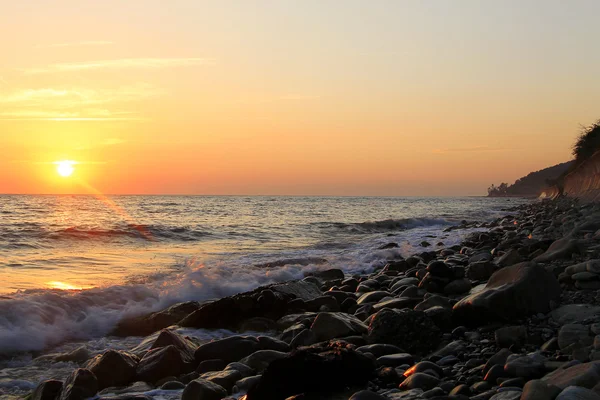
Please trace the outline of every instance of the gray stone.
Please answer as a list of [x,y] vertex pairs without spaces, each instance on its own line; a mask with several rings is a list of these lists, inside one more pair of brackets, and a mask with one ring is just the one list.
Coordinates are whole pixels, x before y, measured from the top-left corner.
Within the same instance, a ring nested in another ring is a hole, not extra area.
[[571,278],[576,281],[587,281],[598,280],[599,277],[598,274],[586,271],[584,272],[580,272],[572,275]]
[[212,382],[224,388],[225,390],[230,391],[233,387],[237,381],[243,378],[242,374],[239,371],[232,369],[222,371],[208,372],[201,375],[200,378],[210,382]]
[[462,279],[458,279],[454,280],[447,284],[444,288],[444,293],[449,295],[453,295],[466,293],[470,291],[472,287],[471,283],[469,279],[464,278]]
[[582,322],[588,319],[596,317],[600,314],[600,306],[596,306],[588,304],[567,304],[569,305],[564,305],[552,311],[551,316],[553,320],[562,325],[571,323]]
[[362,335],[368,331],[368,327],[357,318],[351,315],[343,313],[333,313],[326,312],[322,313],[319,313],[310,328],[318,341],[325,341],[330,339],[356,335]]
[[398,353],[396,354],[391,354],[382,356],[377,359],[377,365],[381,366],[392,367],[397,367],[406,364],[411,365],[415,362],[413,356],[407,353]]
[[399,387],[401,390],[420,389],[426,391],[431,389],[435,387],[440,383],[440,379],[428,374],[424,373],[416,373],[411,375],[401,383]]
[[373,344],[371,345],[367,345],[359,347],[355,350],[362,353],[369,353],[373,354],[377,358],[387,355],[391,354],[404,353],[399,347],[387,344]]
[[568,368],[560,368],[542,378],[543,381],[550,385],[554,385],[562,390],[570,386],[581,386],[587,388],[592,388],[600,379],[600,362],[589,362],[566,367]]
[[492,396],[490,400],[519,400],[521,396],[522,392],[519,390],[512,390],[508,391],[502,391]]
[[582,387],[574,386],[570,386],[565,389],[557,396],[556,400],[600,400],[600,395],[591,390]]
[[288,353],[271,350],[260,350],[240,360],[240,364],[241,363],[246,365],[258,372],[262,372],[273,361],[282,358],[286,357]]
[[593,338],[589,334],[589,330],[588,326],[580,324],[567,324],[562,326],[558,334],[558,344],[560,349],[564,349],[571,345],[576,344],[582,346],[590,346],[593,342]]
[[526,342],[527,338],[527,331],[525,327],[520,325],[521,326],[509,326],[501,328],[495,331],[495,337],[496,343],[499,347],[504,348],[504,347],[508,348],[514,345],[522,345]]
[[376,393],[368,390],[364,390],[355,393],[348,399],[351,400],[386,400],[387,398]]
[[549,385],[542,380],[530,380],[524,386],[522,395],[521,400],[553,400],[560,392],[562,390],[555,386]]

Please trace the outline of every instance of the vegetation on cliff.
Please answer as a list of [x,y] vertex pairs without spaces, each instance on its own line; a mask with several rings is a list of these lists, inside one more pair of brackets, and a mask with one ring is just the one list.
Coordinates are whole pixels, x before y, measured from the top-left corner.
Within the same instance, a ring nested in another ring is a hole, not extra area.
[[573,160],[531,173],[526,176],[519,179],[511,186],[506,183],[502,183],[496,187],[493,183],[488,189],[488,196],[492,197],[513,196],[538,196],[544,189],[553,184],[556,179],[557,179],[569,170],[573,164]]
[[597,151],[600,149],[600,120],[591,125],[586,127],[583,127],[581,132],[573,147],[573,154],[575,161],[573,168],[575,168],[580,165],[592,156]]

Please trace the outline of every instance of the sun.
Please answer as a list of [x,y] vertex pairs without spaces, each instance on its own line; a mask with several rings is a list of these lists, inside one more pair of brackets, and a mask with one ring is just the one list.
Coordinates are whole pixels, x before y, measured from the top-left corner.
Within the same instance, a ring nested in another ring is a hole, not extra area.
[[56,165],[56,170],[59,175],[63,177],[70,177],[73,173],[75,169],[74,167],[77,163],[77,162],[69,160],[64,160],[60,161],[56,161],[54,164]]

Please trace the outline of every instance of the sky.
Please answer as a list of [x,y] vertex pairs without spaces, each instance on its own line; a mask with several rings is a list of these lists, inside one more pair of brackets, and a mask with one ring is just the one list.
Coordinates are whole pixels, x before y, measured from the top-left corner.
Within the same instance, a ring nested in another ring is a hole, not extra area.
[[[598,50],[600,2],[593,0],[508,0],[502,1],[456,0],[316,0],[210,1],[190,0],[18,1],[0,0],[0,53],[0,193],[383,195],[404,196],[483,195],[491,183],[512,182],[525,174],[571,159],[570,149],[581,127],[600,119],[600,54]],[[56,160],[75,160],[73,176],[61,177],[56,170]]]

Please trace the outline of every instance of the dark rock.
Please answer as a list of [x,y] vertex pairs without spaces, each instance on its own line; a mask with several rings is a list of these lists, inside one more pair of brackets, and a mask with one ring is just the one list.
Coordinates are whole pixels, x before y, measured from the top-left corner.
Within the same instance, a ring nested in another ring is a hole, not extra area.
[[337,279],[343,280],[345,277],[344,272],[340,269],[326,269],[328,270],[317,271],[312,273],[313,276],[326,280],[339,280]]
[[201,362],[197,368],[196,371],[200,374],[207,372],[217,371],[221,371],[222,370],[226,367],[228,363],[226,361],[219,359],[213,359],[209,360],[206,360]]
[[185,388],[187,386],[183,383],[178,381],[170,381],[165,383],[159,388],[162,390],[180,390]]
[[502,349],[490,358],[485,365],[483,372],[486,373],[490,370],[489,369],[495,365],[500,365],[504,366],[508,358],[512,353],[509,349],[503,348],[505,349]]
[[429,371],[433,371],[439,376],[444,376],[444,370],[438,365],[430,361],[421,361],[410,368],[404,372],[404,376],[411,376],[412,374],[424,372]]
[[116,336],[146,336],[160,330],[176,324],[182,319],[199,308],[201,303],[195,302],[187,302],[174,305],[165,310],[137,317],[124,319],[119,322],[112,334]]
[[471,280],[478,281],[485,281],[489,279],[493,273],[495,269],[491,263],[487,261],[480,262],[470,263],[466,269],[466,277]]
[[247,400],[256,400],[285,399],[290,396],[301,393],[307,395],[311,393],[329,393],[350,386],[364,384],[371,376],[374,370],[373,361],[360,353],[353,350],[340,342],[331,343],[299,350],[285,358],[273,361],[265,371],[259,383],[248,391]]
[[552,302],[559,300],[560,292],[560,286],[554,275],[542,267],[529,263],[521,263],[500,270],[493,274],[485,288],[481,291],[466,297],[457,303],[453,309],[455,320],[472,325],[480,324],[488,320],[505,320],[540,313],[547,313],[550,309]]
[[457,279],[452,281],[445,286],[443,290],[445,294],[450,295],[454,295],[466,293],[470,291],[472,287],[470,280],[464,278],[462,279]]
[[582,251],[583,245],[581,241],[569,237],[565,237],[558,240],[551,244],[547,251],[543,254],[535,258],[534,261],[544,263],[563,258],[571,257],[572,254],[577,253]]
[[58,399],[61,393],[63,385],[63,382],[56,380],[47,380],[40,383],[35,389],[31,397],[31,400],[54,400]]
[[204,379],[197,379],[190,382],[183,391],[181,399],[184,400],[221,400],[227,396],[227,391],[222,387],[215,383],[208,381]]
[[440,339],[439,330],[432,320],[422,312],[410,310],[404,310],[398,311],[387,309],[383,309],[375,314],[370,323],[368,330],[367,342],[371,344],[377,343],[390,344],[401,348],[411,353],[425,353],[436,347]]
[[399,353],[395,354],[391,354],[382,356],[377,358],[377,365],[380,366],[393,367],[397,367],[406,364],[410,365],[414,363],[414,359],[413,356],[407,353]]
[[376,393],[368,390],[364,390],[355,393],[348,399],[351,400],[386,400],[387,398]]
[[356,351],[363,353],[371,353],[377,358],[387,355],[400,353],[404,353],[399,347],[387,344],[373,344],[369,345],[362,346],[357,348]]
[[156,382],[161,379],[168,376],[177,376],[192,371],[194,366],[192,358],[183,353],[175,345],[170,345],[165,347],[157,348],[146,353],[137,366],[136,373],[139,379],[148,382]]
[[195,353],[195,359],[198,363],[206,360],[217,359],[221,359],[228,362],[238,361],[260,349],[258,338],[247,336],[233,336],[222,339],[213,341],[200,346]]
[[558,344],[560,349],[564,349],[571,345],[576,344],[582,346],[590,346],[593,342],[593,338],[589,334],[589,330],[588,326],[580,324],[564,324],[561,328],[558,334]]
[[243,378],[242,374],[238,371],[234,369],[226,369],[222,371],[208,372],[201,375],[200,378],[205,380],[216,384],[222,387],[229,392],[233,387],[237,381]]
[[260,350],[240,360],[240,363],[244,364],[250,367],[257,372],[261,373],[272,361],[286,357],[289,354],[273,350]]
[[505,377],[506,375],[505,371],[504,370],[504,366],[502,365],[497,364],[497,365],[492,366],[487,372],[484,378],[484,381],[488,382],[494,385],[497,383],[498,378]]
[[542,356],[535,355],[516,357],[509,357],[504,367],[505,372],[508,376],[525,378],[526,379],[534,379],[543,376],[545,369],[545,360]]
[[357,304],[359,305],[371,303],[376,303],[380,301],[382,299],[386,297],[390,297],[394,296],[390,293],[386,291],[371,291],[366,293],[359,297],[358,301],[357,299]]
[[125,386],[135,380],[138,361],[137,357],[124,352],[112,350],[108,350],[102,354],[97,356],[88,362],[86,367],[96,376],[99,390],[113,386]]
[[471,391],[469,386],[464,384],[463,384],[456,386],[449,394],[450,396],[461,395],[469,396],[471,395]]
[[98,391],[98,385],[97,380],[93,373],[89,370],[80,368],[76,370],[68,377],[64,383],[62,391],[59,398],[61,400],[83,400],[94,396]]

